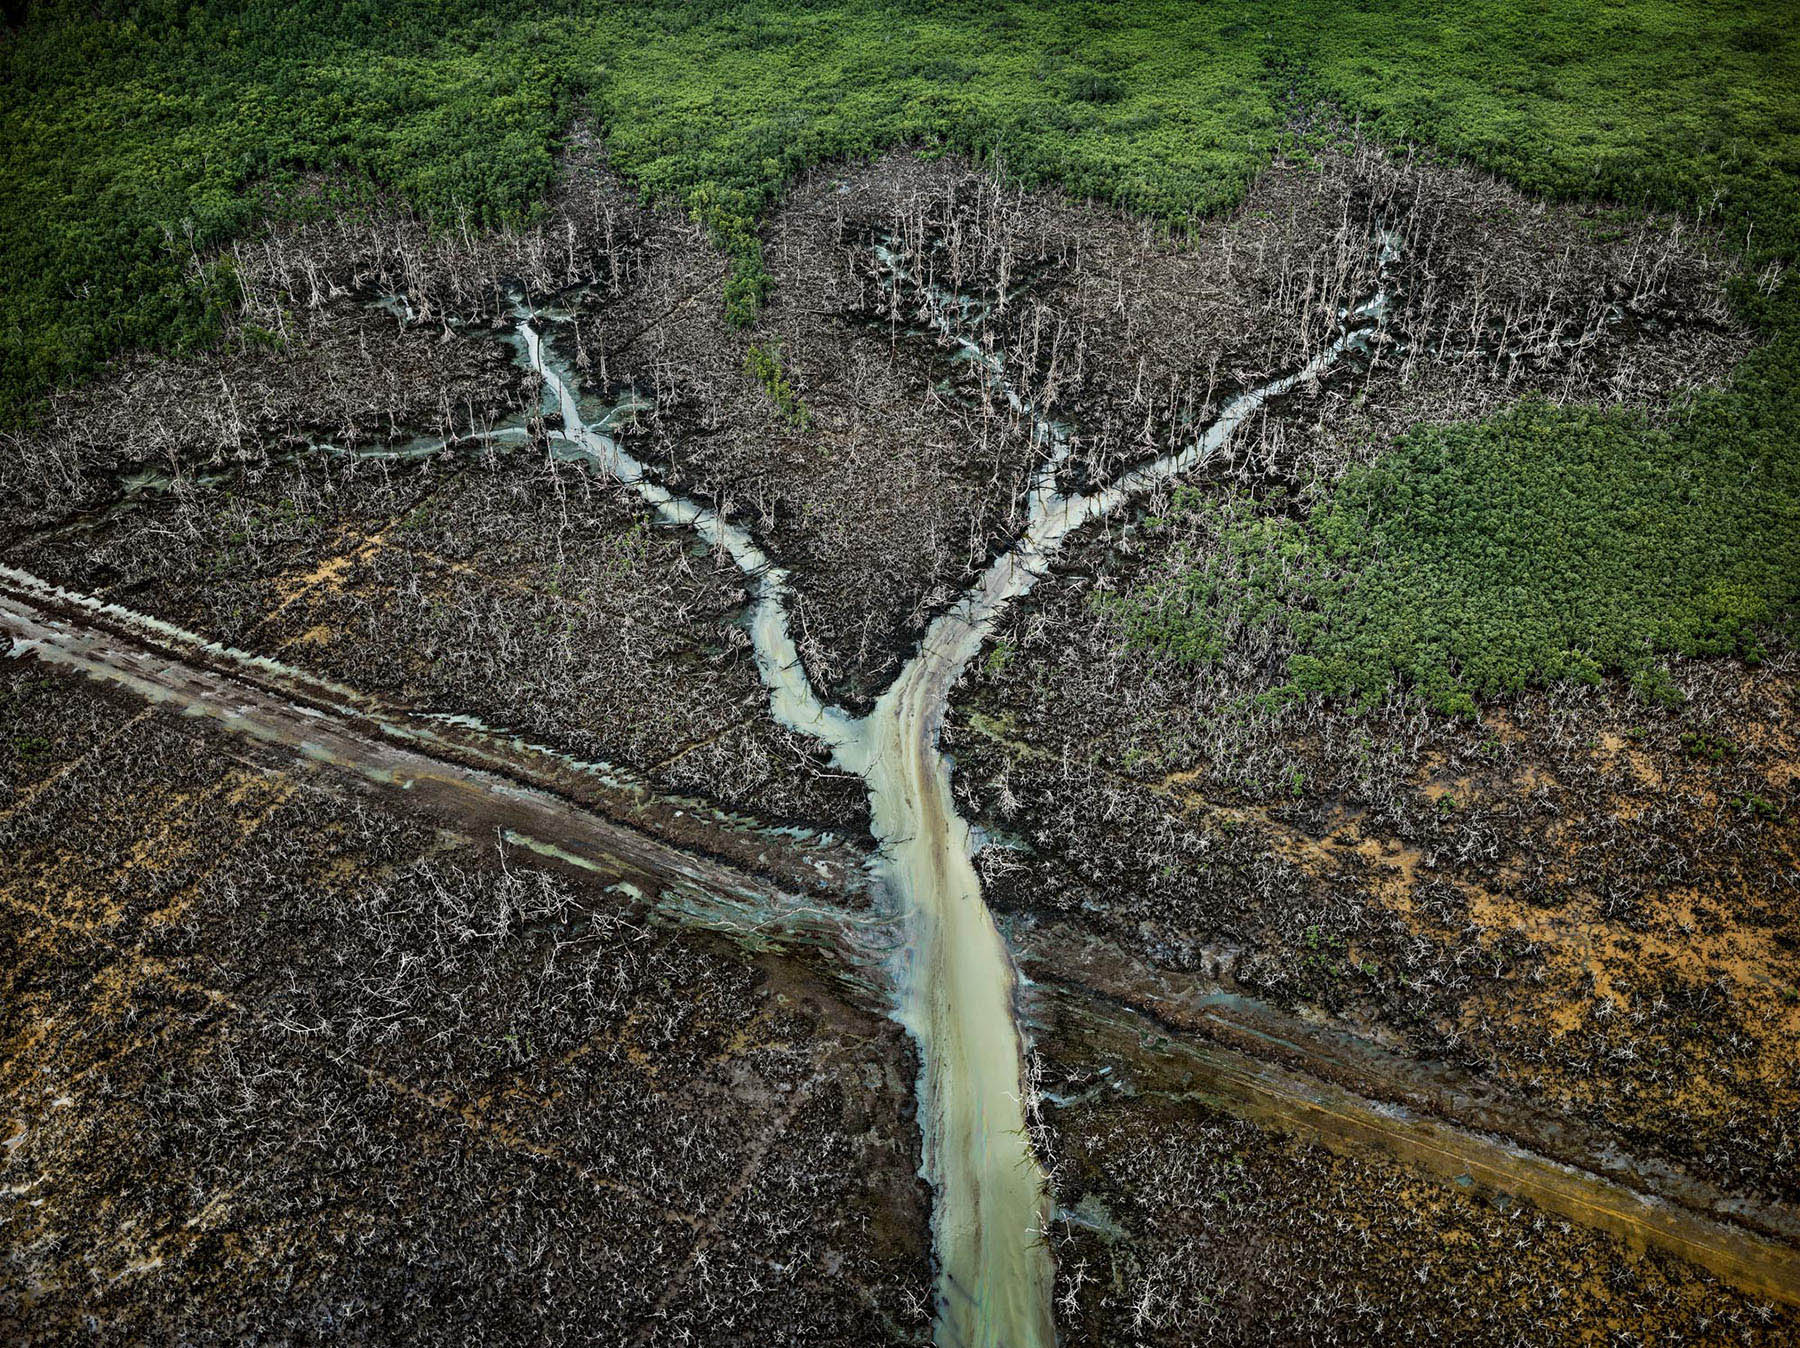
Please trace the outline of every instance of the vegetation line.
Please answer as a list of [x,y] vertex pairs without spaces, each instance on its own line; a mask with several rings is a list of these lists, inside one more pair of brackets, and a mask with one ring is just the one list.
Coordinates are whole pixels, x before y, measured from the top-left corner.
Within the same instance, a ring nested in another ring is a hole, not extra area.
[[1144,212],[1175,227],[1235,202],[1274,148],[1293,141],[1296,104],[1328,100],[1388,141],[1435,144],[1537,191],[1715,212],[1758,258],[1793,258],[1800,212],[1792,166],[1800,137],[1800,41],[1782,0],[1722,7],[1686,0],[1600,7],[1577,0],[1376,4],[1347,9],[1305,0],[1093,4],[1085,0],[906,7],[856,0],[801,7],[760,0],[701,5],[665,0],[622,6],[577,0],[548,12],[526,0],[345,0],[319,7],[246,0],[202,6],[52,3],[29,6],[0,46],[0,424],[23,417],[45,390],[83,378],[110,354],[138,346],[186,350],[216,340],[238,288],[219,246],[268,218],[366,206],[386,194],[452,230],[528,220],[553,185],[558,137],[580,111],[600,122],[611,165],[653,198],[677,203],[705,223],[732,260],[723,302],[736,321],[750,321],[769,286],[756,223],[787,181],[806,165],[910,142],[1002,162],[1009,175]]

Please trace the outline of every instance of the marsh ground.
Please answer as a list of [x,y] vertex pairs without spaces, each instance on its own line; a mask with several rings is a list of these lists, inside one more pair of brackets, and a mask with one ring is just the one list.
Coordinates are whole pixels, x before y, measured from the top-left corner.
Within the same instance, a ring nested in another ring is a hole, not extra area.
[[[239,250],[248,306],[226,354],[123,363],[10,442],[6,562],[429,713],[462,714],[766,822],[861,833],[862,790],[770,717],[743,631],[743,580],[612,487],[551,459],[536,390],[500,339],[516,287],[574,313],[556,340],[599,406],[631,394],[653,403],[619,433],[674,486],[753,528],[792,573],[794,634],[817,687],[866,706],[938,607],[1012,534],[1037,443],[1025,405],[1070,426],[1069,487],[1102,480],[1203,424],[1235,388],[1303,360],[1380,275],[1383,230],[1398,237],[1392,322],[1370,361],[1297,392],[1185,487],[1250,514],[1321,496],[1410,424],[1484,416],[1522,395],[1632,404],[1666,420],[1682,388],[1722,382],[1751,340],[1722,298],[1732,267],[1693,223],[1537,202],[1471,171],[1355,143],[1268,170],[1239,209],[1172,240],[1127,215],[908,155],[814,171],[769,215],[762,253],[776,286],[754,331],[729,326],[716,301],[734,262],[686,217],[645,209],[579,137],[546,221],[516,236],[433,234],[394,214],[328,216]],[[216,738],[21,665],[8,668],[7,896],[15,1191],[14,1264],[32,1284],[21,1327],[49,1338],[93,1313],[116,1339],[256,1326],[449,1340],[478,1323],[526,1342],[550,1319],[643,1343],[702,1332],[847,1342],[923,1335],[929,1268],[904,1037],[812,969],[651,925],[631,904],[332,791]],[[1276,663],[1270,653],[1202,672],[1143,654],[1103,602],[1189,563],[1209,526],[1157,503],[1079,543],[991,645],[945,727],[967,813],[985,829],[985,885],[1033,979],[1081,984],[1193,1034],[1179,1008],[1193,991],[1234,994],[1486,1091],[1496,1118],[1544,1119],[1750,1198],[1791,1205],[1799,1120],[1793,655],[1673,662],[1679,705],[1651,704],[1618,679],[1497,699],[1472,720],[1398,697],[1364,711],[1317,701],[1256,713]],[[1778,1339],[1792,1325],[1683,1267],[1495,1197],[1417,1181],[1391,1156],[1345,1156],[1140,1083],[1049,1110],[1065,1325],[1077,1341],[1179,1341],[1193,1324],[1268,1324],[1294,1342],[1412,1334],[1477,1342]],[[1021,394],[1013,406],[933,329],[946,298],[984,311],[971,330]],[[1045,1081],[1074,1101],[1105,1062],[1094,1045],[1049,1035]],[[264,1271],[305,1266],[313,1281],[258,1281],[260,1302],[232,1292]],[[419,459],[370,456],[423,438],[455,442]]]

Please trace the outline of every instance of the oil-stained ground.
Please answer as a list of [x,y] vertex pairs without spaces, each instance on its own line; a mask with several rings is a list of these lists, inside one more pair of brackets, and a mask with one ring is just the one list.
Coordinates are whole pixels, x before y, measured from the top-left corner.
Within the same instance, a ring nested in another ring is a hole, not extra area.
[[913,1056],[901,1032],[809,963],[666,927],[630,894],[535,867],[526,856],[334,790],[231,739],[24,660],[0,669],[0,925],[6,950],[3,1039],[6,1338],[22,1342],[617,1342],[919,1342],[924,1332],[929,1249],[912,1106]]

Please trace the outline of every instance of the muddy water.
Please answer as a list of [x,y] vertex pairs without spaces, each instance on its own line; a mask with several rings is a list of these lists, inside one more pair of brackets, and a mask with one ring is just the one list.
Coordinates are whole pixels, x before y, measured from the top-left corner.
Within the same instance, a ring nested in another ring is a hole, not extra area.
[[948,1345],[1037,1345],[1055,1342],[1049,1307],[1053,1270],[1042,1236],[1050,1216],[1046,1184],[1028,1140],[1023,1099],[1021,1044],[1013,1002],[1015,975],[1009,954],[984,903],[972,860],[970,829],[953,806],[948,762],[936,747],[948,691],[981,641],[981,623],[936,623],[926,649],[908,665],[866,721],[863,773],[870,792],[873,830],[881,845],[880,873],[901,912],[907,939],[896,982],[900,1018],[919,1043],[925,1173],[936,1195],[933,1241],[939,1269],[937,1342]]
[[[1066,496],[1056,490],[1057,471],[1069,447],[1063,428],[1033,416],[1045,456],[1027,497],[1026,525],[1016,543],[993,561],[967,593],[928,627],[919,649],[868,715],[860,718],[821,702],[809,683],[790,634],[785,606],[788,578],[744,530],[661,486],[606,431],[607,422],[586,423],[573,379],[549,358],[533,315],[522,316],[518,330],[525,359],[545,379],[547,399],[563,419],[562,451],[634,489],[666,521],[688,527],[729,556],[750,580],[756,597],[750,623],[757,664],[779,721],[830,746],[839,765],[863,778],[869,792],[879,872],[907,935],[894,970],[898,1017],[917,1040],[922,1065],[918,1090],[925,1176],[934,1190],[934,1250],[938,1268],[936,1340],[941,1345],[1023,1348],[1054,1344],[1052,1262],[1044,1240],[1051,1200],[1027,1130],[1022,1041],[1014,1005],[1017,977],[1009,952],[983,902],[974,866],[969,824],[957,814],[939,734],[951,692],[1008,605],[1031,589],[1068,535],[1207,460],[1266,402],[1321,374],[1366,341],[1386,309],[1380,292],[1344,317],[1340,338],[1302,368],[1236,397],[1193,442],[1093,493]],[[1000,361],[947,331],[1019,410],[1031,412],[1005,383]]]

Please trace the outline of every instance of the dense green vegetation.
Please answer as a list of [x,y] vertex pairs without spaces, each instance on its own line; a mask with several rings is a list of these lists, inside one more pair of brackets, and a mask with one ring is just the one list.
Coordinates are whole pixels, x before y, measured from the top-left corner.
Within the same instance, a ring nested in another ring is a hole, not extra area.
[[752,319],[765,287],[754,223],[782,183],[806,162],[912,141],[999,157],[1023,181],[1052,180],[1174,220],[1230,202],[1277,142],[1296,99],[1329,99],[1393,138],[1431,140],[1544,191],[1721,205],[1766,246],[1790,253],[1800,215],[1800,45],[1786,0],[1722,6],[1703,0],[1468,0],[1327,5],[1322,0],[884,4],[874,0],[531,4],[524,0],[336,0],[34,5],[0,49],[0,419],[16,419],[46,387],[76,379],[119,348],[203,343],[232,297],[230,277],[198,263],[278,202],[297,174],[325,174],[346,192],[389,189],[426,214],[500,223],[528,218],[550,179],[557,135],[582,107],[599,118],[613,163],[652,195],[683,202],[706,219],[737,260],[726,302],[739,322]]
[[[752,323],[767,289],[756,224],[784,182],[808,163],[908,142],[998,159],[1018,181],[1049,182],[1179,223],[1233,201],[1308,103],[1335,106],[1389,140],[1433,143],[1539,191],[1712,211],[1759,266],[1800,256],[1800,31],[1787,0],[1439,0],[1088,3],[1060,0],[886,4],[871,0],[531,4],[526,0],[326,0],[34,5],[0,48],[0,425],[26,417],[47,388],[79,380],[122,348],[187,348],[213,340],[235,291],[214,250],[325,185],[327,205],[389,194],[436,221],[527,221],[552,179],[558,135],[583,112],[603,129],[611,163],[650,196],[686,206],[735,258],[722,303],[735,322]],[[1766,295],[1746,282],[1738,299],[1772,341],[1728,393],[1700,400],[1671,431],[1618,415],[1527,406],[1488,425],[1416,433],[1302,525],[1237,526],[1226,557],[1169,582],[1134,621],[1138,640],[1193,660],[1216,650],[1214,593],[1229,577],[1235,620],[1293,623],[1292,687],[1371,696],[1396,679],[1418,681],[1444,707],[1533,679],[1647,668],[1651,652],[1728,649],[1794,602],[1795,391],[1800,314],[1792,283]],[[767,356],[753,372],[785,408],[779,362]]]
[[1605,672],[1625,671],[1649,694],[1666,691],[1662,655],[1758,654],[1759,633],[1800,611],[1800,380],[1787,342],[1754,355],[1729,392],[1700,394],[1669,426],[1652,426],[1641,412],[1525,403],[1484,423],[1414,428],[1387,455],[1349,474],[1303,521],[1265,508],[1237,518],[1193,492],[1179,499],[1172,527],[1195,526],[1200,542],[1143,588],[1111,602],[1132,645],[1190,665],[1218,661],[1236,642],[1281,653],[1287,679],[1271,690],[1277,698],[1320,693],[1372,702],[1398,684],[1417,688],[1441,711],[1472,714],[1477,700],[1557,678],[1597,682]]
[[789,423],[803,429],[809,422],[809,415],[803,403],[791,385],[783,366],[780,348],[752,342],[748,350],[746,360],[746,373],[764,389]]

